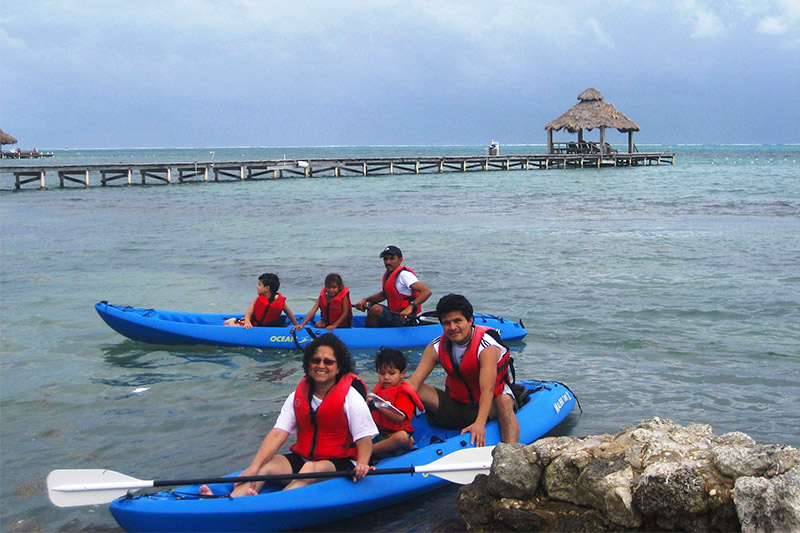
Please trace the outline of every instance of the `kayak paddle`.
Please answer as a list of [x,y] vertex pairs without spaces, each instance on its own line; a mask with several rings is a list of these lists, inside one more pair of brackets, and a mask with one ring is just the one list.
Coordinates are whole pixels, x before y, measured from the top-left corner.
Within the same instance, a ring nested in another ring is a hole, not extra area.
[[[435,316],[435,311],[423,313],[419,315],[415,315],[418,322],[424,324],[439,324],[440,322],[437,316]],[[365,306],[365,311],[370,309],[374,305],[377,303],[369,302]],[[401,315],[401,313],[394,311],[389,310],[390,313],[396,315]],[[355,303],[350,307],[356,308]]]
[[[353,476],[353,471],[312,472],[308,473],[244,476],[236,476],[190,479],[162,480],[140,480],[111,470],[101,469],[60,469],[51,471],[47,478],[48,494],[52,503],[60,507],[68,507],[109,503],[118,497],[125,496],[129,490],[157,487],[240,482],[271,481],[297,479],[316,479]],[[493,446],[460,449],[426,465],[372,470],[367,475],[408,474],[420,473],[424,475],[431,474],[442,479],[459,484],[470,484],[478,474],[488,474],[491,466]]]

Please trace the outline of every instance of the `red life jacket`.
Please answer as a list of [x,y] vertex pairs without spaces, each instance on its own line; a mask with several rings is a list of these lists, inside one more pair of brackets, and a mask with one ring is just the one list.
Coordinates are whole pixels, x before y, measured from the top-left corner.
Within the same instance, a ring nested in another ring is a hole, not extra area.
[[327,325],[331,325],[339,319],[342,314],[346,312],[349,316],[339,327],[349,328],[352,324],[352,313],[350,309],[344,309],[344,301],[350,292],[347,287],[343,287],[332,300],[328,299],[324,288],[322,289],[318,298],[318,303],[322,318]]
[[[420,292],[412,289],[412,295],[406,295],[402,294],[397,290],[395,280],[401,271],[406,270],[415,275],[414,271],[404,266],[399,266],[392,271],[384,273],[382,284],[384,293],[387,299],[387,303],[390,311],[399,312],[409,306]],[[422,312],[420,306],[414,311],[418,314]]]
[[[444,335],[440,338],[438,352],[439,359],[447,374],[445,383],[446,389],[451,398],[461,403],[474,404],[479,403],[480,393],[479,379],[480,369],[480,364],[477,356],[480,343],[483,337],[491,328],[480,326],[474,326],[471,339],[459,365],[455,367],[450,351],[451,342]],[[497,376],[494,387],[493,396],[497,396],[502,393],[504,384],[510,383],[508,370],[511,360],[510,351],[506,350],[505,354],[500,358],[497,364]]]
[[[372,392],[396,406],[398,396],[402,394],[409,396],[416,408],[423,412],[424,407],[416,391],[409,385],[405,382],[401,382],[396,386],[387,389],[383,388],[379,382]],[[379,411],[372,411],[373,419],[380,430],[387,432],[395,432],[400,430],[404,430],[408,432],[413,432],[413,427],[412,420],[415,412],[410,413],[406,412],[406,418],[401,422],[395,422],[388,419],[384,414]]]
[[366,391],[366,386],[355,374],[349,373],[342,376],[339,380],[328,392],[316,412],[311,411],[310,399],[313,389],[309,384],[308,378],[302,379],[295,391],[294,408],[297,424],[297,442],[289,449],[309,460],[318,460],[340,458],[357,459],[357,449],[354,444],[344,409],[344,402],[352,383],[357,380],[363,387],[362,391]]
[[281,314],[284,309],[286,298],[279,293],[276,293],[274,298],[271,302],[264,295],[259,295],[255,301],[253,313],[251,319],[251,323],[255,326],[266,326],[283,325],[285,320],[279,324],[281,318]]

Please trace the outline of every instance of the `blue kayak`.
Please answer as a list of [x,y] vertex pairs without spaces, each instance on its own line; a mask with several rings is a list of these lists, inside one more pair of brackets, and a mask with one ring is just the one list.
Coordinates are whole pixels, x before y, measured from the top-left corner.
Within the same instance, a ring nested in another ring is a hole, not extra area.
[[[205,531],[276,531],[308,527],[372,511],[441,487],[449,482],[432,475],[390,474],[381,476],[369,476],[355,483],[351,479],[335,478],[288,491],[281,491],[281,486],[267,484],[258,495],[233,499],[225,497],[206,499],[198,498],[199,485],[186,486],[150,495],[121,497],[110,504],[110,511],[121,527],[127,531],[155,532],[172,531],[200,532]],[[531,443],[558,425],[572,410],[576,402],[574,395],[565,385],[557,382],[526,381],[520,383],[530,392],[529,400],[517,413],[521,428],[520,443]],[[415,448],[404,455],[381,460],[376,466],[380,469],[397,468],[428,464],[469,445],[469,435],[430,426],[423,414],[414,419]],[[486,445],[498,444],[500,438],[498,423],[494,421],[486,425]],[[214,494],[227,495],[233,488],[233,483],[210,485]]]
[[[102,319],[113,329],[122,335],[137,341],[158,344],[195,344],[263,348],[288,349],[302,348],[315,337],[325,333],[324,329],[310,327],[294,332],[290,326],[278,327],[258,327],[247,330],[242,327],[223,327],[224,320],[231,317],[242,318],[244,314],[191,313],[113,305],[106,302],[98,302],[94,307]],[[377,348],[388,346],[400,349],[426,346],[432,339],[442,334],[442,328],[438,323],[396,328],[364,328],[365,315],[355,315],[352,328],[338,328],[334,332],[350,349]],[[475,323],[497,329],[505,341],[519,341],[527,334],[522,324],[491,315],[475,314]],[[300,323],[305,315],[295,315]]]

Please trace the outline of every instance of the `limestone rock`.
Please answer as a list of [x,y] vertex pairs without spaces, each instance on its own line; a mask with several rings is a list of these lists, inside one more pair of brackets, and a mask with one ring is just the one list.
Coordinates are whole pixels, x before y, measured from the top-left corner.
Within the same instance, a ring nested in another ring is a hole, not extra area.
[[800,452],[786,445],[758,445],[748,435],[736,432],[716,437],[710,425],[692,423],[684,427],[669,420],[655,417],[611,435],[546,438],[527,446],[499,445],[495,452],[495,463],[489,476],[479,476],[475,483],[460,490],[458,507],[470,530],[491,531],[525,530],[532,531],[581,531],[646,530],[683,531],[800,531]]
[[758,446],[754,444],[747,447],[732,445],[723,445],[716,448],[712,451],[712,459],[715,465],[723,475],[733,478],[749,476],[765,476],[769,477],[784,473],[800,462],[800,457],[797,450],[788,446],[776,445],[770,445]]
[[742,531],[748,533],[782,531],[800,531],[800,464],[786,472],[770,478],[749,476],[740,478],[736,480],[734,491],[734,499]]
[[527,460],[520,444],[507,444],[499,443],[493,451],[493,461],[490,474],[487,483],[487,488],[492,495],[503,498],[527,499],[533,497],[538,487],[541,471],[541,467]]

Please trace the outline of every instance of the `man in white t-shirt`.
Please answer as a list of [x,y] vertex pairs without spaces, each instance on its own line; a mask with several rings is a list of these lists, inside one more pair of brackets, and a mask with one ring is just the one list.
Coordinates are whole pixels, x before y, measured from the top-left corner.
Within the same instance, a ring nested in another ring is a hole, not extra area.
[[[485,446],[485,426],[488,420],[498,418],[502,442],[518,443],[520,432],[519,423],[514,412],[514,397],[510,387],[509,367],[511,363],[509,350],[499,339],[499,334],[491,328],[474,325],[473,307],[463,295],[449,294],[440,299],[437,305],[436,312],[443,327],[443,335],[435,339],[425,348],[420,363],[407,383],[416,390],[426,409],[426,416],[432,424],[471,433],[471,442],[476,446]],[[438,362],[447,371],[446,390],[441,390],[423,383]]]
[[[396,327],[416,325],[416,317],[421,311],[421,305],[430,297],[431,293],[427,286],[418,279],[414,271],[403,265],[403,256],[401,251],[397,246],[389,245],[381,252],[379,257],[383,260],[386,271],[382,280],[382,290],[357,302],[355,307],[362,311],[368,308],[368,314],[366,320],[366,327]],[[384,300],[388,301],[385,305],[376,305]]]

